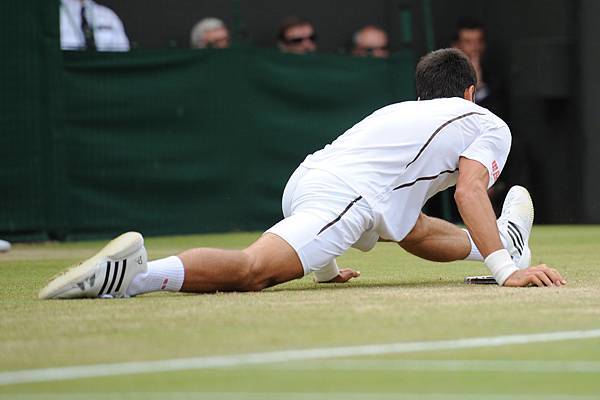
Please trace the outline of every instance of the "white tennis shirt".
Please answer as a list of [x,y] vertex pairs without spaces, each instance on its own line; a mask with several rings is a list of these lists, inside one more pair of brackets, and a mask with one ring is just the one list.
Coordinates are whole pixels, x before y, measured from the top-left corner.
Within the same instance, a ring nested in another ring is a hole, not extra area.
[[301,165],[306,167],[320,169],[330,172],[355,190],[372,208],[374,215],[374,229],[382,238],[400,241],[410,232],[427,200],[437,193],[456,184],[460,156],[480,162],[489,170],[489,187],[496,181],[506,162],[511,144],[511,133],[505,122],[488,110],[464,99],[456,97],[423,101],[410,101],[394,104],[378,110],[354,126],[324,148],[308,156]]

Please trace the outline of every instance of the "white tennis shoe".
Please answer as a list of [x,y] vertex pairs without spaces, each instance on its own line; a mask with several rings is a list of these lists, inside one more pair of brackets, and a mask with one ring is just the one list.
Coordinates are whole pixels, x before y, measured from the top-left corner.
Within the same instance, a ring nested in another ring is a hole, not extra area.
[[534,208],[532,200],[528,191],[523,186],[513,186],[507,194],[503,204],[501,216],[497,221],[498,228],[501,235],[507,244],[507,249],[517,267],[521,269],[529,267],[531,260],[531,251],[528,245],[534,218]]
[[64,272],[50,281],[39,293],[40,299],[114,297],[114,298],[127,297],[127,289],[134,276],[147,270],[147,255],[142,235],[136,232],[128,232],[112,240],[97,254],[80,264]]
[[0,239],[0,252],[8,252],[11,248],[12,247],[10,242],[3,240]]

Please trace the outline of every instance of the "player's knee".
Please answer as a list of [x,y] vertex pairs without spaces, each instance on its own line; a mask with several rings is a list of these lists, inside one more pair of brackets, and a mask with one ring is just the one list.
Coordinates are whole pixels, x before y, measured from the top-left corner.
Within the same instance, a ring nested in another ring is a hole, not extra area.
[[268,286],[268,280],[264,280],[264,266],[260,259],[256,256],[249,253],[245,253],[248,261],[246,262],[240,277],[239,284],[239,290],[244,291],[260,291]]

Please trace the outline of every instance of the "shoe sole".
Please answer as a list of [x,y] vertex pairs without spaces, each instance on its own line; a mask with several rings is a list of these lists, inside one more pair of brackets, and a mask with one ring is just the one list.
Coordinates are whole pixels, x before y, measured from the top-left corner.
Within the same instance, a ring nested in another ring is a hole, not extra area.
[[128,232],[114,239],[110,242],[101,250],[93,256],[82,263],[63,272],[52,278],[48,284],[42,289],[38,295],[39,299],[46,299],[59,298],[60,294],[74,282],[81,282],[93,273],[97,267],[100,261],[107,258],[113,261],[121,259],[139,250],[143,245],[143,238],[141,234],[137,232]]

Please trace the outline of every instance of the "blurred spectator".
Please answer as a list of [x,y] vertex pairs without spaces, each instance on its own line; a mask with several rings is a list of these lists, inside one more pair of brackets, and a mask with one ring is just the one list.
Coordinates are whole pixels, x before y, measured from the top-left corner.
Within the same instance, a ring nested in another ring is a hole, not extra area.
[[201,20],[193,27],[190,36],[191,47],[196,49],[207,48],[226,48],[230,46],[230,36],[227,28],[223,21],[217,18],[209,17]]
[[128,51],[130,47],[122,22],[112,10],[91,0],[61,0],[60,7],[60,22],[61,48],[65,50],[120,51]]
[[10,242],[3,240],[0,239],[0,252],[6,252],[10,250],[11,248],[11,246]]
[[[470,17],[461,17],[457,22],[457,26],[453,40],[453,47],[460,49],[467,55],[474,67],[477,75],[477,89],[475,97],[476,103],[481,104],[491,93],[491,89],[487,81],[489,74],[484,73],[483,63],[486,50],[486,34],[484,26],[481,22],[474,18]],[[495,112],[498,110],[491,110]]]
[[388,37],[385,31],[378,27],[373,25],[367,25],[353,34],[353,45],[352,54],[355,56],[368,56],[380,58],[386,58],[389,56],[388,45]]
[[316,42],[317,38],[312,23],[305,19],[295,16],[291,16],[286,18],[281,22],[278,35],[278,44],[281,51],[283,52],[299,54],[305,54],[315,52],[317,48]]

